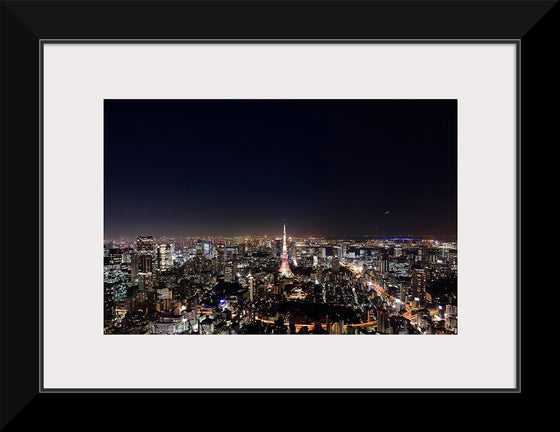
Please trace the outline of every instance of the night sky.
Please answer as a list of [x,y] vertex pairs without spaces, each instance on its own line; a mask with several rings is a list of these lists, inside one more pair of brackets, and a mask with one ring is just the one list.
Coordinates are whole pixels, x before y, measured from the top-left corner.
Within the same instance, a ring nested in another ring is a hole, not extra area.
[[104,106],[104,170],[105,237],[148,235],[160,236],[247,235],[280,235],[285,217],[290,235],[342,236],[346,235],[397,236],[455,236],[457,229],[457,102],[452,100],[106,100]]

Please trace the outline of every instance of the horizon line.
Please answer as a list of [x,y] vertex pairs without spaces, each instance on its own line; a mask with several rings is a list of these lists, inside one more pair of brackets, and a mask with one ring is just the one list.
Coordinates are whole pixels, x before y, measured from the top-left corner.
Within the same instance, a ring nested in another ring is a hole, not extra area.
[[[457,234],[425,234],[421,235],[409,234],[352,234],[325,234],[321,235],[313,234],[300,234],[288,235],[288,237],[305,238],[327,238],[360,237],[376,239],[398,239],[421,240],[436,240],[440,237],[450,237],[457,238]],[[104,236],[104,240],[110,240],[120,238],[134,238],[141,237],[168,238],[210,238],[214,237],[221,238],[238,238],[242,237],[251,238],[265,237],[276,238],[282,238],[282,234],[273,235],[267,234],[202,234],[151,234],[146,233],[142,234],[128,234],[108,236]]]

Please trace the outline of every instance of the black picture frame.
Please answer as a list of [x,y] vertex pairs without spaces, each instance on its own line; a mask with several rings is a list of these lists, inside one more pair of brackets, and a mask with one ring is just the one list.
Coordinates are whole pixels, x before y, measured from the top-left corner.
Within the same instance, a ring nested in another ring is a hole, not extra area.
[[[518,48],[518,72],[517,265],[518,335],[517,348],[517,385],[515,389],[402,389],[393,392],[478,392],[482,393],[499,392],[521,393],[521,304],[523,300],[521,288],[521,139],[531,142],[554,132],[554,114],[544,109],[539,101],[543,94],[553,97],[558,94],[555,76],[548,50],[558,50],[557,40],[558,10],[557,1],[493,0],[482,2],[461,0],[435,1],[246,1],[145,1],[73,1],[2,1],[0,8],[1,41],[2,243],[0,355],[0,423],[3,427],[17,420],[21,426],[30,424],[33,410],[49,397],[42,387],[41,374],[42,271],[41,116],[41,52],[44,41],[126,41],[133,42],[202,40],[211,41],[273,43],[278,41],[333,42],[448,42],[488,43],[515,42]],[[377,392],[381,390],[325,390],[301,389],[297,392]],[[217,390],[197,389],[190,392],[258,392],[250,389]],[[175,390],[126,390],[121,392],[179,392]],[[99,390],[104,393],[118,393],[120,390]]]

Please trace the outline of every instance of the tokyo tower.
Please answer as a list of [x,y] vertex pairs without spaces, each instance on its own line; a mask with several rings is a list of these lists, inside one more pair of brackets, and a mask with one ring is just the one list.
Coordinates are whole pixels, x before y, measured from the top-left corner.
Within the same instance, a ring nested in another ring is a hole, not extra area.
[[289,277],[293,277],[293,274],[289,266],[288,257],[288,253],[286,239],[286,231],[285,222],[284,224],[283,241],[283,245],[281,257],[281,265],[279,271],[280,275],[282,276]]

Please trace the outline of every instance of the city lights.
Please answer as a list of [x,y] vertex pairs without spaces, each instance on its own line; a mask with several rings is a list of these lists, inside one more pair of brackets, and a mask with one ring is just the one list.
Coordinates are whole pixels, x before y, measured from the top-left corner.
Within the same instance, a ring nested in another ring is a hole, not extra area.
[[216,237],[159,239],[152,236],[139,236],[135,239],[106,240],[104,262],[105,334],[374,334],[457,334],[457,243],[445,243],[445,247],[420,239],[374,239],[339,240],[316,237],[287,237],[284,224],[281,244],[267,236],[235,238]]

